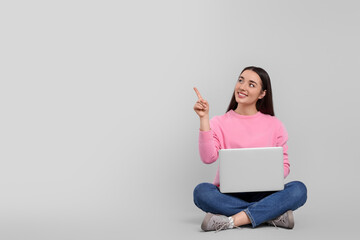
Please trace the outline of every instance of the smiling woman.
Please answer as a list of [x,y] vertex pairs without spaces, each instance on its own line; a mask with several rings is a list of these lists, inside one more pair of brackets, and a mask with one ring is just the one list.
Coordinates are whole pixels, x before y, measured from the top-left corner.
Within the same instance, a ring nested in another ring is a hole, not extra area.
[[[264,69],[257,67],[251,66],[245,68],[241,73],[235,86],[229,106],[225,115],[216,116],[209,121],[209,104],[194,87],[198,99],[193,108],[200,118],[199,149],[201,159],[206,165],[214,162],[219,158],[219,149],[268,147],[283,147],[283,159],[284,179],[288,176],[290,169],[287,151],[287,132],[284,126],[274,115],[270,77]],[[254,228],[263,223],[270,223],[274,225],[290,229],[294,228],[294,220],[292,211],[304,205],[307,199],[307,188],[302,182],[296,181],[285,184],[284,190],[279,191],[227,193],[220,193],[219,168],[213,183],[200,183],[194,190],[194,204],[207,213],[201,226],[204,231],[221,230],[251,224]]]

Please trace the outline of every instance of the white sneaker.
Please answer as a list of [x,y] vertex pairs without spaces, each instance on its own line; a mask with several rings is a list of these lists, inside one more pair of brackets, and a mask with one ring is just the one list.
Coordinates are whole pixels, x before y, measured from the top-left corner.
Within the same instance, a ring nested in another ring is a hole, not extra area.
[[293,212],[290,210],[289,210],[277,218],[273,220],[268,221],[267,223],[276,227],[280,227],[284,228],[291,229],[294,227],[294,219]]
[[233,220],[231,217],[227,217],[223,215],[216,215],[211,213],[207,213],[201,225],[201,229],[204,231],[215,231],[217,232],[221,230],[229,229],[234,228],[234,225]]

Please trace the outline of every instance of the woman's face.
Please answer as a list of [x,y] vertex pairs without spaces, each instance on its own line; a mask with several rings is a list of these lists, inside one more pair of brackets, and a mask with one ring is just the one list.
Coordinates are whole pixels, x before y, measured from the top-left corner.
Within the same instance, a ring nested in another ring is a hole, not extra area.
[[235,91],[235,98],[237,103],[240,104],[251,105],[255,105],[258,99],[260,99],[264,97],[266,93],[266,90],[262,92],[262,83],[261,79],[257,73],[251,70],[245,70],[240,76],[237,83],[236,82]]

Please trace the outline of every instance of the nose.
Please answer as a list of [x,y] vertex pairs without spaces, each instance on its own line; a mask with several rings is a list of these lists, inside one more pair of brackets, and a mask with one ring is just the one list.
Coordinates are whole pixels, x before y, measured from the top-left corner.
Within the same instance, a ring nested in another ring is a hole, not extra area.
[[243,83],[239,83],[239,89],[241,90],[245,90],[246,91],[247,90],[246,86],[247,85]]

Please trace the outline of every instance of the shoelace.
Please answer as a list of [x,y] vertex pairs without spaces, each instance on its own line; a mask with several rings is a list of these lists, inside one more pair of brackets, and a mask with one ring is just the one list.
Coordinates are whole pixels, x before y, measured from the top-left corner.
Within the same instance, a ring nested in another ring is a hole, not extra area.
[[224,229],[226,229],[230,227],[231,225],[233,229],[234,228],[238,228],[239,230],[239,227],[235,226],[234,225],[233,221],[229,221],[231,222],[216,222],[215,225],[215,231],[216,229],[215,233],[216,233]]
[[218,222],[216,223],[215,224],[215,229],[216,229],[215,233],[216,233],[224,229],[227,229],[229,227],[229,223],[223,222]]
[[277,224],[276,226],[275,222],[282,222],[285,226],[286,222],[285,217],[286,216],[282,215],[280,216],[276,219],[271,221],[271,223],[276,227],[274,228],[278,229]]

